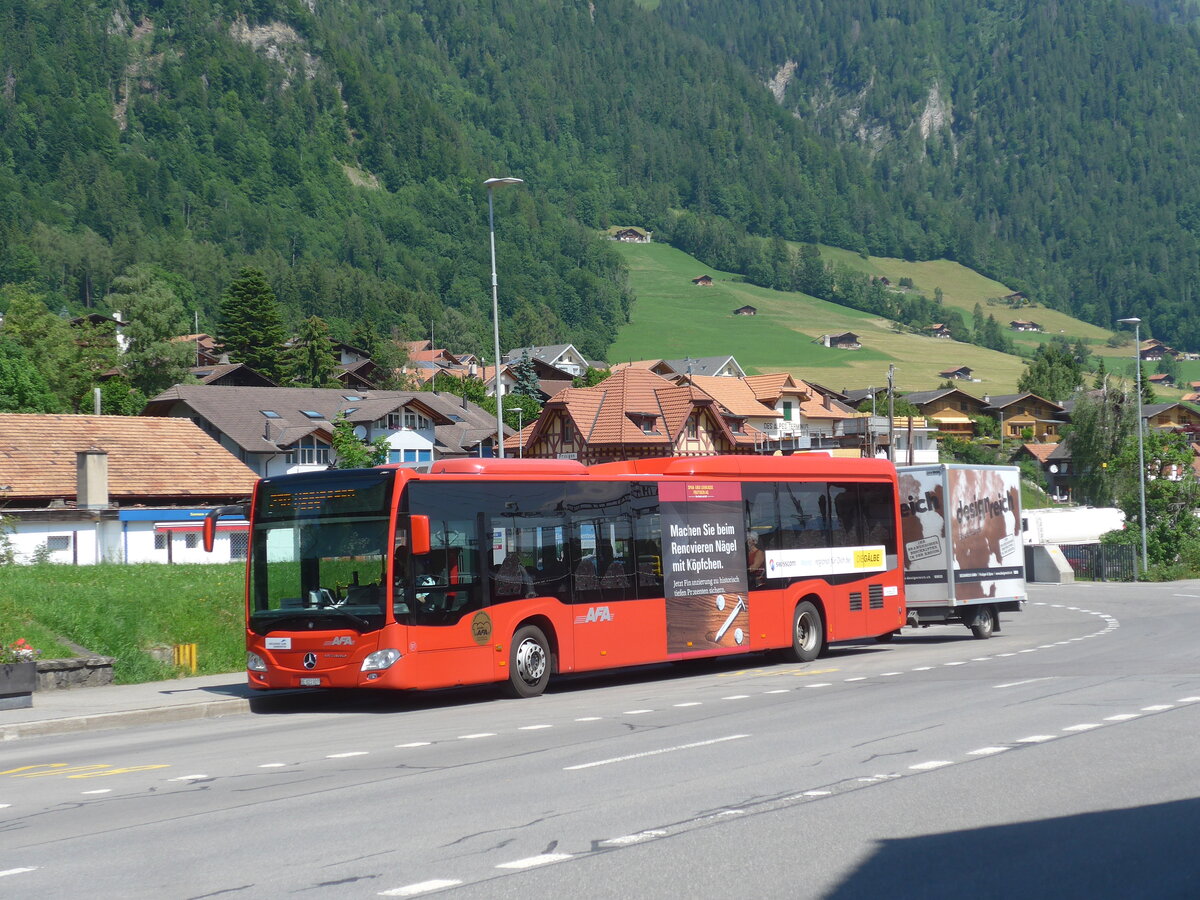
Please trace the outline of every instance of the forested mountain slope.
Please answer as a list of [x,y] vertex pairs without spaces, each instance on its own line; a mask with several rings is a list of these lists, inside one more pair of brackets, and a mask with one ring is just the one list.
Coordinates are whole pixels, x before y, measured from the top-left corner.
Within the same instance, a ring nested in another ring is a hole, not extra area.
[[858,247],[875,220],[919,235],[924,229],[873,185],[858,153],[842,153],[778,107],[738,62],[627,2],[464,2],[125,0],[0,0],[0,283],[31,279],[61,304],[95,305],[114,276],[133,261],[156,262],[191,285],[190,305],[207,312],[237,267],[247,261],[264,269],[293,316],[320,314],[342,331],[364,316],[382,326],[399,325],[411,336],[454,333],[459,346],[486,349],[490,292],[484,177],[515,174],[529,183],[497,194],[505,344],[569,340],[602,357],[629,304],[617,255],[593,231],[611,222],[668,226],[677,208],[706,210],[761,233],[785,232]]
[[244,263],[264,269],[294,324],[301,316],[322,315],[344,340],[362,320],[412,337],[451,334],[464,350],[490,347],[486,176],[518,175],[528,183],[496,194],[503,343],[571,341],[602,357],[632,303],[618,254],[595,233],[609,224],[641,225],[702,255],[706,263],[763,280],[782,269],[780,243],[755,251],[746,234],[913,259],[947,256],[1098,324],[1135,312],[1168,342],[1200,348],[1200,317],[1192,310],[1200,210],[1196,131],[1200,70],[1189,0],[960,1],[664,0],[650,11],[630,0],[0,0],[0,306],[5,283],[32,286],[57,310],[102,304],[113,278],[138,261],[165,268],[206,328],[222,289]]
[[888,192],[926,190],[952,219],[944,247],[906,247],[908,257],[939,252],[1099,325],[1133,313],[1144,317],[1155,335],[1191,348],[1200,347],[1200,312],[1195,301],[1200,223],[1200,55],[1195,21],[1197,5],[1191,0],[1089,0],[964,2],[960,0],[757,0],[749,5],[712,0],[661,0],[658,15],[737,57],[773,90],[782,106],[829,138],[861,147],[871,158],[871,173]]

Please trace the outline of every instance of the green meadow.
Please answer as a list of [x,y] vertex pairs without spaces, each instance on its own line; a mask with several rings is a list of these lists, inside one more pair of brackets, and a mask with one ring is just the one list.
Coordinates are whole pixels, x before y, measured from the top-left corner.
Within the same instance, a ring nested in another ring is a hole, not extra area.
[[[977,380],[960,386],[976,396],[1015,393],[1025,359],[950,340],[932,338],[901,329],[890,321],[798,293],[775,291],[747,284],[738,275],[714,270],[666,244],[620,244],[637,300],[609,353],[609,362],[733,355],[749,374],[784,371],[838,390],[886,385],[889,364],[895,366],[895,386],[902,391],[931,389],[943,382],[939,371],[966,365]],[[1029,354],[1056,334],[1085,340],[1095,355],[1104,357],[1107,371],[1122,375],[1132,373],[1133,340],[1116,349],[1106,345],[1113,332],[1043,307],[1012,308],[998,300],[1012,290],[950,260],[911,262],[893,258],[862,257],[850,251],[821,246],[823,258],[898,283],[903,277],[912,279],[915,289],[931,298],[940,287],[944,305],[961,310],[970,325],[976,303],[1005,326],[1013,319],[1034,320],[1044,327],[1044,333],[1008,332],[1020,353]],[[856,351],[829,349],[817,342],[821,334],[851,331],[858,335],[863,348]],[[1180,363],[1182,389],[1189,379],[1200,380],[1200,361]],[[735,316],[732,311],[747,304],[759,309],[756,316]],[[706,273],[715,280],[711,287],[696,286],[691,280]],[[1160,399],[1178,399],[1183,390],[1159,389]]]

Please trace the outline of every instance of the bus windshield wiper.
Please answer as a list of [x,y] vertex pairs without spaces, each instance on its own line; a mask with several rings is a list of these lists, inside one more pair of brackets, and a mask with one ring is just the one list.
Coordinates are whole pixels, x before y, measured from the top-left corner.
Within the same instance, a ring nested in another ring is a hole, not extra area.
[[[339,616],[349,620],[361,631],[371,630],[374,626],[369,620],[345,610],[334,608],[324,608],[302,612],[262,610],[254,612],[251,617],[252,624],[260,627],[268,625],[272,628],[280,628],[286,625],[292,626],[311,621],[326,620],[332,616]],[[303,630],[308,630],[306,626]]]

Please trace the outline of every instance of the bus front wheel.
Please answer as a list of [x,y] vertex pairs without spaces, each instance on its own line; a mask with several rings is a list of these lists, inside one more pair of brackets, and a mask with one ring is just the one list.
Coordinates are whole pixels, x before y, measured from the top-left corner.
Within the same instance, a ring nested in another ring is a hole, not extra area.
[[792,633],[793,639],[791,654],[796,662],[809,662],[815,660],[821,653],[825,645],[824,623],[820,612],[815,605],[807,600],[798,604],[794,612]]
[[510,648],[508,694],[516,698],[525,698],[537,696],[544,692],[550,676],[551,660],[548,641],[539,627],[528,625],[517,630],[513,637]]

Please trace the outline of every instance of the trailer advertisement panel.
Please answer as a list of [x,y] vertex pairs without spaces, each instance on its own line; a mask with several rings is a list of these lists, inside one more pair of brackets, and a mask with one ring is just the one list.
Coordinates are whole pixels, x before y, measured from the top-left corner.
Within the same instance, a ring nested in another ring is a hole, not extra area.
[[904,467],[899,470],[907,602],[909,606],[957,604],[985,601],[1024,599],[1025,587],[1018,470],[1014,467],[982,467],[945,465],[929,467]]

